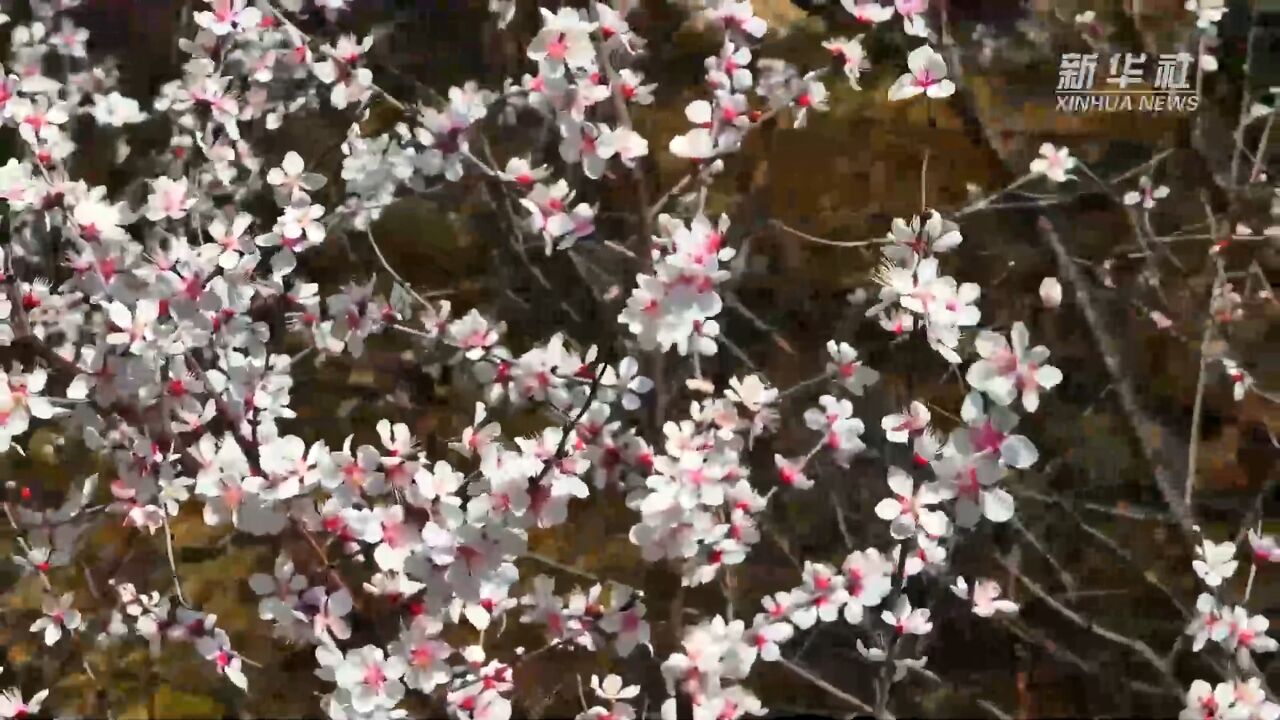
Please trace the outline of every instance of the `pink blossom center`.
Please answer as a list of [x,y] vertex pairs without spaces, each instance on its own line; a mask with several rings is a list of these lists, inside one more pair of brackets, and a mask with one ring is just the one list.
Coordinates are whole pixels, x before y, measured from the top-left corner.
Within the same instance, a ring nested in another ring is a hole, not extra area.
[[974,441],[976,448],[980,451],[991,451],[998,450],[1007,435],[994,427],[992,423],[988,420],[978,429]]
[[376,664],[372,664],[366,668],[363,679],[364,684],[380,691],[385,684],[387,679],[380,665]]
[[561,34],[553,41],[548,44],[547,49],[547,55],[553,59],[562,61],[567,53],[568,47],[566,40],[565,35]]
[[638,631],[641,622],[639,616],[633,611],[629,611],[622,616],[621,627],[624,632],[631,633]]

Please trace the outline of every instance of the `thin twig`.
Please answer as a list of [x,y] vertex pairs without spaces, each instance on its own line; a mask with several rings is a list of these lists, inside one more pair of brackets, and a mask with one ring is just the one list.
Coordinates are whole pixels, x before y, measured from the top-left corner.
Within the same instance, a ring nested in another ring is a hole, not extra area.
[[1044,546],[1041,541],[1016,517],[1011,520],[1013,526],[1026,540],[1049,564],[1058,576],[1060,582],[1067,591],[1068,596],[1074,596],[1076,584],[1074,577],[1061,564]]
[[[1254,585],[1258,564],[1257,562],[1251,562],[1245,590],[1240,605],[1245,606],[1249,601]],[[1262,529],[1262,517],[1259,515],[1255,532],[1261,535]]]
[[1071,260],[1051,222],[1042,216],[1037,225],[1041,237],[1054,254],[1060,276],[1065,277],[1075,291],[1077,302],[1128,422],[1142,449],[1145,459],[1152,470],[1157,487],[1185,536],[1192,537],[1194,524],[1182,494],[1178,492],[1175,479],[1165,452],[1157,446],[1150,430],[1160,426],[1149,418],[1139,401],[1135,389],[1121,366],[1116,343],[1104,326],[1099,313],[1093,302],[1087,282],[1081,272]]
[[[1197,462],[1203,412],[1203,405],[1207,381],[1209,353],[1215,325],[1212,308],[1224,280],[1224,265],[1220,254],[1214,256],[1216,272],[1208,303],[1209,309],[1206,314],[1200,348],[1199,366],[1197,384],[1193,407],[1188,452],[1186,486],[1184,492],[1184,501],[1189,508],[1191,507],[1196,478]],[[1212,233],[1217,224],[1206,196],[1202,198]]]
[[875,712],[872,706],[860,699],[838,688],[792,660],[785,658],[779,658],[779,664],[794,674],[829,694],[864,713],[871,713]]
[[1260,138],[1258,148],[1250,174],[1249,178],[1249,182],[1255,182],[1259,178],[1264,167],[1267,153],[1269,149],[1269,141],[1271,133],[1277,113],[1275,110],[1267,114],[1267,119]]
[[1003,188],[972,202],[954,213],[955,218],[962,217],[972,213],[992,208],[995,200],[1038,177],[1040,173],[1028,173],[1019,177]]
[[187,608],[191,608],[184,595],[176,564],[176,560],[173,547],[172,536],[169,520],[169,515],[167,509],[161,507],[161,512],[165,537],[165,545],[168,562],[171,572],[172,580],[177,597],[182,606]]
[[922,215],[928,209],[927,199],[927,176],[931,149],[926,145],[923,156],[920,173],[920,206]]
[[[1050,639],[1039,630],[1032,628],[1024,622],[1006,618],[1003,622],[1006,629],[1023,641],[1033,644],[1042,649],[1055,659],[1075,668],[1086,675],[1101,676],[1103,671],[1095,663],[1085,660],[1062,645]],[[1130,688],[1147,695],[1165,696],[1168,692],[1165,688],[1131,678],[1127,678],[1123,680]]]
[[415,290],[391,265],[382,252],[371,229],[366,230],[366,235],[376,255],[383,266],[392,276],[397,281],[416,299],[426,308],[434,310],[435,306]]
[[976,699],[975,704],[982,708],[998,720],[1012,720],[1012,717],[990,701],[983,699]]
[[791,355],[795,355],[796,351],[780,332],[761,318],[743,303],[736,293],[728,292],[726,296],[726,305],[731,309],[737,312],[750,322],[758,329],[768,334],[778,348]]
[[781,400],[796,394],[814,386],[828,382],[832,377],[831,373],[825,372],[798,382],[788,388],[781,390],[778,395],[778,399]]
[[[1071,517],[1082,531],[1107,548],[1138,572],[1144,581],[1167,598],[1174,607],[1178,609],[1184,619],[1190,620],[1191,612],[1183,603],[1158,577],[1153,570],[1147,569],[1133,558],[1132,554],[1108,535],[1085,521],[1069,502],[1056,496],[1046,495],[1023,489],[1018,489],[1013,492],[1018,497],[1030,497],[1039,501],[1059,507]],[[1073,598],[1081,593],[1072,593]]]
[[836,247],[864,247],[885,244],[892,241],[882,238],[858,241],[837,241],[819,237],[804,232],[787,225],[779,220],[773,219],[768,222],[773,227],[786,232],[801,239],[818,244]]
[[1156,154],[1150,159],[1118,175],[1114,176],[1107,180],[1108,184],[1113,185],[1136,175],[1142,174],[1148,169],[1153,167],[1175,151],[1172,149],[1166,149]]
[[999,556],[997,560],[1015,578],[1034,595],[1059,614],[1079,628],[1104,640],[1130,650],[1143,659],[1159,673],[1170,695],[1179,698],[1183,697],[1184,689],[1173,673],[1167,662],[1154,652],[1151,647],[1141,640],[1127,636],[1098,625],[1062,604],[1037,583],[1026,576]]

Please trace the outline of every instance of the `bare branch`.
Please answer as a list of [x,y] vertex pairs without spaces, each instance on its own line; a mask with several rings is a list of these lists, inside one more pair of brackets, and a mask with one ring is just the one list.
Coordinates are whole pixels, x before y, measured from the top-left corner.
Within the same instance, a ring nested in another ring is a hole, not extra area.
[[1029,591],[1057,613],[1081,629],[1106,641],[1128,649],[1143,659],[1160,675],[1168,693],[1174,697],[1181,698],[1184,690],[1167,662],[1157,654],[1143,641],[1126,636],[1097,624],[1065,606],[1035,582],[1027,577],[1001,557],[996,560],[1009,571],[1011,576],[1020,581]]
[[1142,449],[1145,459],[1152,470],[1157,487],[1185,536],[1191,537],[1194,523],[1172,472],[1171,464],[1151,431],[1160,427],[1142,408],[1132,383],[1123,371],[1115,341],[1105,327],[1091,297],[1088,284],[1081,272],[1071,260],[1051,222],[1042,216],[1037,225],[1041,238],[1050,248],[1056,260],[1060,276],[1065,277],[1074,289],[1079,306],[1095,345],[1102,359],[1125,416]]
[[[871,705],[860,699],[838,688],[797,663],[794,659],[780,658],[778,663],[794,674],[838,699],[864,713],[871,713],[875,712]],[[892,715],[883,714],[879,717],[886,717],[892,720]]]
[[[1215,326],[1212,310],[1212,306],[1219,293],[1225,278],[1225,268],[1220,255],[1214,255],[1216,273],[1208,302],[1209,308],[1206,312],[1200,350],[1198,377],[1193,408],[1188,450],[1186,486],[1184,492],[1184,501],[1189,508],[1191,506],[1195,484],[1203,408],[1207,379],[1207,369],[1211,343]],[[1216,232],[1217,224],[1206,196],[1202,198],[1212,235]]]
[[769,221],[770,225],[806,241],[827,246],[840,247],[863,247],[887,244],[889,240],[881,238],[859,241],[837,241],[819,237],[804,232],[787,225],[779,220],[774,219]]
[[189,608],[191,607],[184,595],[176,564],[172,536],[172,532],[170,527],[169,516],[167,509],[162,507],[161,512],[163,523],[163,529],[165,537],[165,545],[168,562],[175,592],[179,601],[182,606]]

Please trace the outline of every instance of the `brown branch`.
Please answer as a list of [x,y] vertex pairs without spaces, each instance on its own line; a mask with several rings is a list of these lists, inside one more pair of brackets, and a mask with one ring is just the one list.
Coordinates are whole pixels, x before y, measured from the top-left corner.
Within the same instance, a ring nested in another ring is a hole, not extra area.
[[923,677],[940,686],[949,693],[957,698],[970,701],[998,720],[1012,720],[1010,715],[994,703],[977,695],[985,688],[977,687],[960,687],[953,683],[946,680],[927,668],[911,666],[910,671]]
[[1020,534],[1033,549],[1047,561],[1057,575],[1060,583],[1069,595],[1074,595],[1076,584],[1075,578],[1069,572],[1048,550],[1040,540],[1015,516],[1011,521],[1013,528]]
[[857,241],[840,241],[827,239],[809,234],[792,227],[775,218],[768,222],[772,227],[785,232],[795,237],[817,244],[835,247],[844,247],[848,248],[873,246],[886,244],[892,241],[882,238]]
[[1191,612],[1173,592],[1149,569],[1145,570],[1120,544],[1105,533],[1089,524],[1074,508],[1071,503],[1059,497],[1015,489],[1014,494],[1019,497],[1031,497],[1041,502],[1059,507],[1072,517],[1079,528],[1096,541],[1106,547],[1140,574],[1144,582],[1164,595],[1179,611],[1184,619],[1190,620]]
[[1119,633],[1099,625],[1067,607],[1057,600],[1034,581],[1027,577],[1001,557],[997,557],[997,561],[1015,578],[1035,596],[1064,618],[1079,628],[1101,639],[1129,650],[1139,656],[1159,674],[1168,694],[1176,698],[1182,698],[1184,689],[1173,673],[1172,669],[1166,660],[1162,658],[1145,642]]
[[[781,666],[823,691],[864,713],[870,714],[875,712],[874,708],[864,701],[838,688],[797,663],[793,659],[781,658],[777,661]],[[892,716],[886,713],[879,716],[892,720]]]
[[[1093,676],[1101,676],[1102,672],[1099,667],[1060,645],[1024,623],[1007,619],[1003,621],[1005,628],[1025,642],[1033,644],[1042,649],[1056,660],[1072,666],[1081,672]],[[1130,678],[1124,678],[1123,682],[1136,691],[1149,695],[1165,696],[1168,692],[1165,688]]]
[[1067,252],[1051,222],[1043,216],[1038,220],[1037,228],[1041,238],[1051,250],[1057,263],[1059,276],[1065,278],[1075,291],[1077,302],[1094,343],[1102,359],[1126,419],[1138,441],[1145,459],[1152,470],[1157,488],[1186,537],[1193,537],[1193,521],[1173,473],[1173,466],[1151,432],[1161,427],[1141,406],[1135,388],[1121,366],[1117,344],[1105,326],[1091,296],[1088,283]]
[[737,312],[741,315],[759,330],[769,335],[774,344],[789,355],[796,355],[795,349],[777,329],[758,316],[755,312],[746,306],[736,293],[731,291],[725,293],[725,304],[728,308]]
[[173,534],[170,526],[168,510],[162,507],[163,530],[165,535],[165,548],[173,585],[178,601],[183,607],[192,608],[185,597],[177,568],[173,544]]
[[[1207,382],[1207,374],[1209,356],[1215,325],[1212,309],[1214,303],[1225,280],[1225,270],[1221,254],[1213,255],[1216,272],[1212,287],[1210,292],[1199,353],[1199,366],[1188,448],[1187,475],[1184,499],[1187,505],[1191,506],[1195,483],[1204,399]],[[1218,225],[1206,193],[1201,195],[1211,235],[1217,233]]]
[[393,267],[382,252],[376,241],[371,227],[366,230],[366,235],[378,259],[382,265],[400,285],[424,306],[429,310],[436,310],[435,306],[409,284]]

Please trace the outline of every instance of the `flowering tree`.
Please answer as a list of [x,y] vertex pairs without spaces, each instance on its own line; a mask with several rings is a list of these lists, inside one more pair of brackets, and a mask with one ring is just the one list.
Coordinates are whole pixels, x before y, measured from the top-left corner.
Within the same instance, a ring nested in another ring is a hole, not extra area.
[[[145,103],[118,92],[115,66],[89,52],[76,0],[29,0],[8,9],[10,59],[0,87],[0,117],[19,150],[0,170],[0,197],[6,205],[0,335],[11,363],[0,384],[0,448],[14,457],[45,452],[40,442],[90,453],[99,469],[63,491],[31,478],[12,479],[4,506],[18,579],[7,589],[3,625],[84,674],[96,691],[90,708],[30,658],[9,658],[13,687],[0,696],[0,718],[52,712],[115,716],[125,654],[193,658],[230,691],[253,698],[270,663],[243,651],[251,633],[264,633],[323,688],[306,701],[334,719],[434,715],[490,720],[544,711],[518,690],[559,657],[584,657],[596,663],[562,691],[582,718],[687,717],[727,720],[768,711],[752,679],[773,664],[847,711],[891,717],[909,675],[955,685],[927,664],[940,624],[972,623],[991,633],[1019,611],[1018,586],[1058,618],[1141,661],[1119,683],[1189,717],[1276,718],[1280,711],[1256,657],[1276,649],[1266,617],[1247,610],[1257,566],[1280,557],[1257,512],[1246,524],[1253,560],[1242,595],[1231,593],[1244,540],[1201,531],[1193,515],[1197,440],[1211,345],[1254,305],[1229,283],[1226,247],[1252,229],[1224,229],[1209,211],[1213,271],[1186,482],[1176,492],[1154,459],[1152,472],[1202,590],[1173,654],[1158,655],[1146,640],[1098,625],[1025,574],[998,542],[1002,527],[1021,532],[1019,485],[1044,467],[1031,414],[1052,414],[1066,374],[1031,322],[985,323],[984,287],[953,272],[969,248],[964,220],[1019,204],[1003,200],[1032,182],[1048,193],[1091,178],[1129,212],[1154,277],[1177,259],[1152,232],[1150,216],[1171,191],[1148,176],[1153,162],[1110,184],[1067,150],[1045,143],[1025,176],[956,210],[930,208],[924,153],[919,208],[872,242],[827,240],[772,222],[791,241],[871,247],[875,294],[855,297],[875,351],[842,334],[796,354],[816,370],[800,382],[776,384],[734,340],[729,316],[778,336],[733,290],[753,238],[708,198],[752,134],[787,120],[797,131],[838,104],[834,84],[903,104],[964,102],[962,70],[944,3],[842,1],[839,18],[848,32],[825,40],[831,63],[809,68],[761,54],[770,26],[748,0],[704,0],[682,7],[717,39],[678,133],[646,137],[631,116],[663,90],[646,79],[646,40],[630,26],[642,10],[590,1],[551,9],[491,0],[492,24],[521,45],[527,73],[490,88],[471,81],[442,93],[415,81],[412,102],[386,89],[373,35],[351,32],[349,0],[201,0],[190,4],[189,31],[177,40],[182,72]],[[508,325],[494,297],[463,305],[411,284],[378,245],[386,214],[406,200],[431,196],[485,205],[495,221],[484,239],[502,248],[557,328],[540,338]],[[294,402],[307,369],[362,358],[378,347],[398,347],[437,378],[448,374],[468,413],[446,445],[428,448],[388,402],[355,435],[335,436]],[[256,628],[233,632],[187,588],[182,540],[199,534],[260,551],[261,567],[236,567],[229,596],[256,604]],[[538,549],[594,521],[606,524],[655,573],[648,582],[620,582]],[[779,521],[789,504],[852,483],[870,493],[864,508],[828,507],[849,548],[793,550]],[[272,140],[315,116],[343,118],[340,167],[325,167],[326,152],[279,152]],[[798,658],[822,632],[849,639],[860,680],[823,679]],[[1093,334],[1105,338],[1083,277],[1047,219],[1040,228]],[[322,288],[319,256],[336,246],[367,248],[379,268]],[[795,565],[787,581],[765,588],[743,571],[771,542]],[[81,157],[94,145],[110,147],[128,182],[94,184]],[[1230,351],[1217,354],[1236,395],[1267,396]],[[1224,10],[1191,2],[1201,50]],[[108,568],[87,559],[104,536],[127,546]],[[683,171],[659,192],[657,156],[679,158]],[[1065,301],[1056,276],[1039,284],[1041,303],[1052,311]],[[1173,662],[1186,649],[1208,658],[1194,672]],[[149,132],[165,138],[157,150],[133,149]],[[1248,293],[1265,272],[1250,257]],[[980,691],[972,702],[1002,714]],[[134,551],[157,563],[129,566]],[[869,34],[889,50],[875,58]]]

